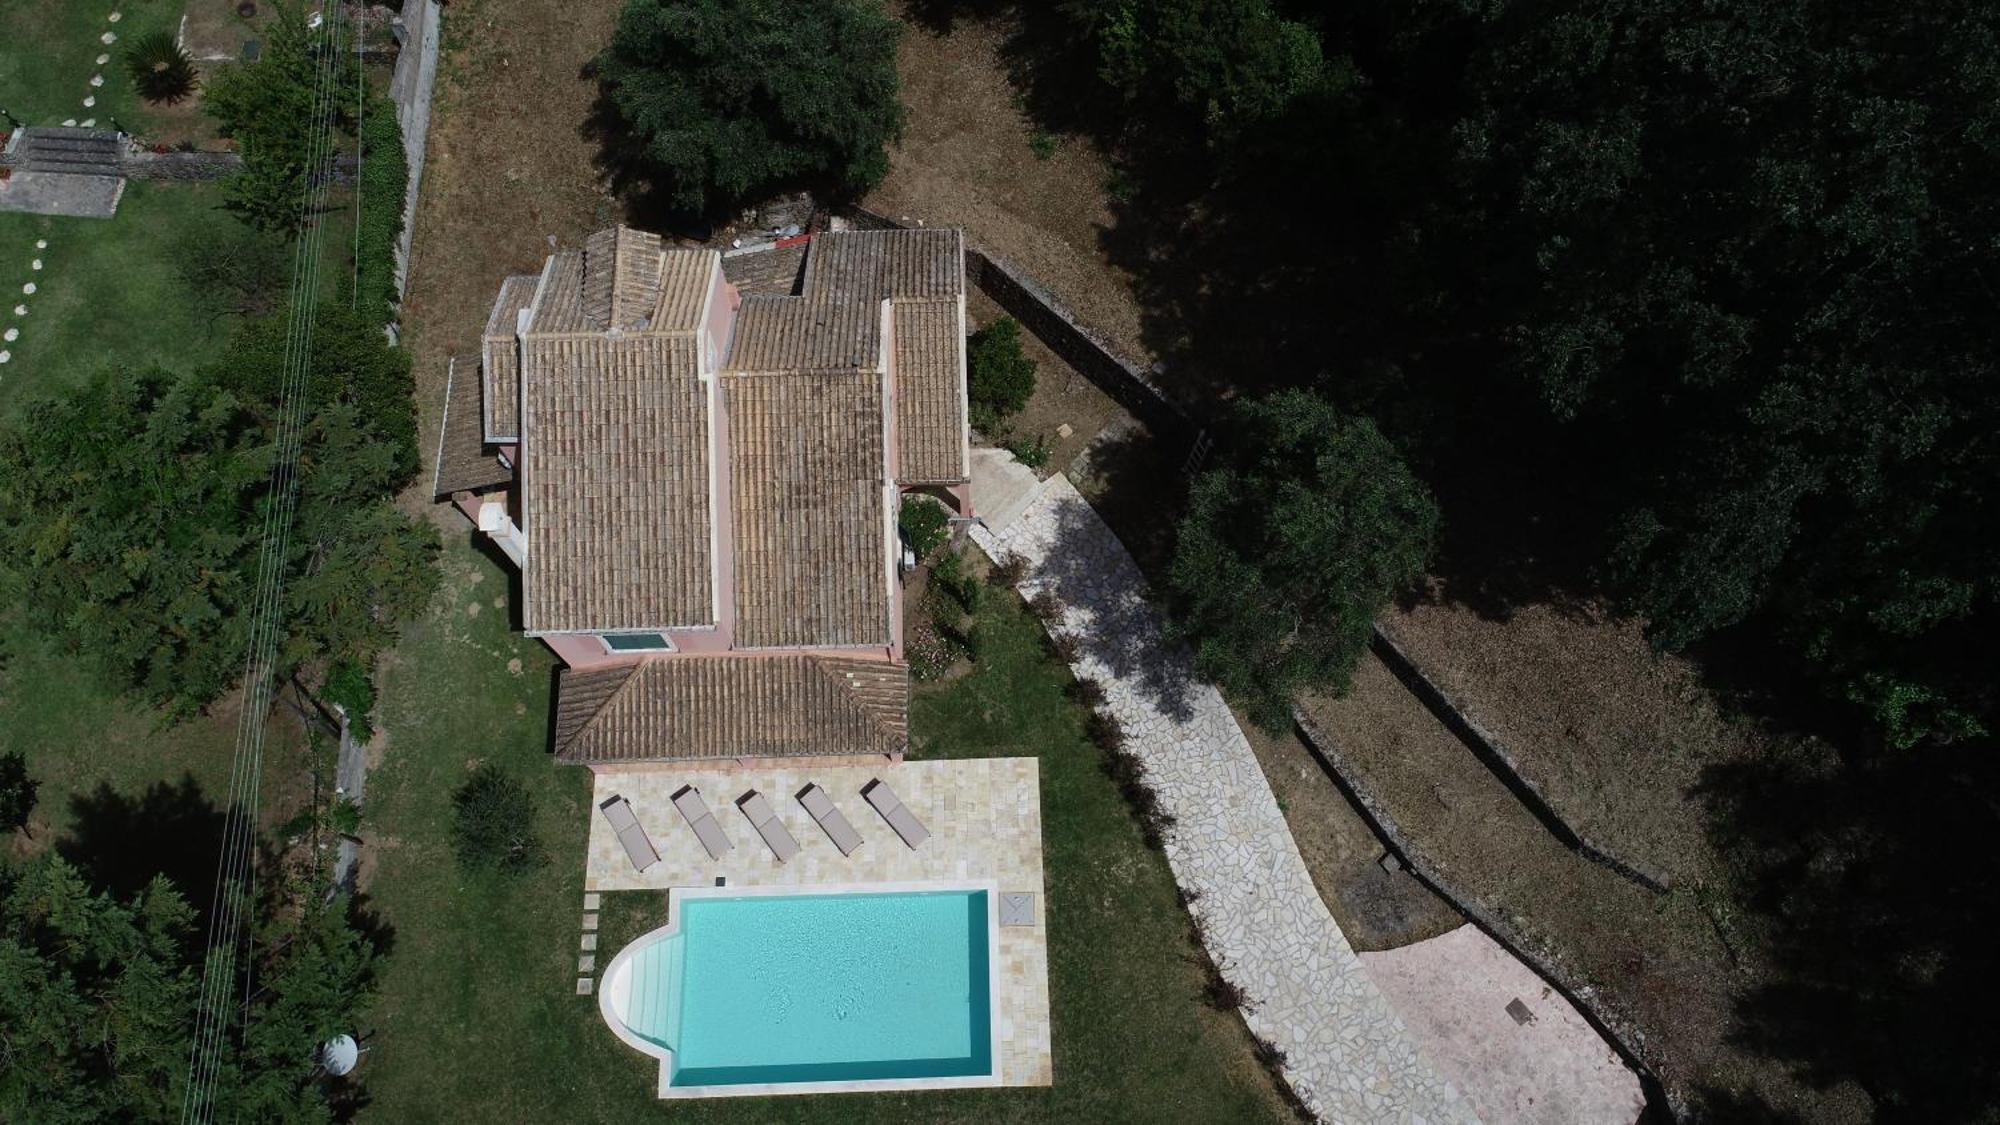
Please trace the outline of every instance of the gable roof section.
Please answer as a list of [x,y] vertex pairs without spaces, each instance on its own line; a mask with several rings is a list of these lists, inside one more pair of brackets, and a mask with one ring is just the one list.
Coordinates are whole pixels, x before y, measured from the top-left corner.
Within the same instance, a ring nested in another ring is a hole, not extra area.
[[624,329],[639,328],[658,303],[661,287],[661,241],[658,235],[620,226],[593,233],[585,242],[582,282],[582,305],[585,316],[597,327]]
[[556,757],[571,762],[707,759],[746,756],[803,756],[887,754],[903,750],[907,743],[908,672],[905,667],[884,662],[798,655],[767,657],[703,657],[649,660],[630,666],[560,673],[555,729]]
[[962,235],[957,229],[826,232],[814,237],[801,293],[808,299],[862,301],[873,304],[892,297],[954,298],[964,293]]
[[968,479],[966,384],[963,364],[964,344],[960,302],[956,299],[897,299],[891,301],[897,419],[898,479],[904,483],[956,483]]
[[525,629],[532,633],[633,630],[709,625],[716,621],[712,579],[708,391],[698,377],[697,343],[692,335],[530,335],[522,343],[525,376],[524,513],[528,550],[523,572]]
[[482,337],[481,366],[483,381],[483,437],[488,442],[515,441],[519,436],[520,369],[516,335],[518,314],[532,305],[540,279],[540,275],[518,275],[504,280]]
[[889,644],[888,567],[882,377],[872,372],[843,371],[723,376],[723,396],[728,419],[733,516],[735,643],[739,648],[759,648]]
[[454,357],[449,360],[444,412],[440,425],[439,443],[433,483],[435,498],[443,500],[460,491],[477,492],[509,484],[513,481],[514,473],[499,461],[482,438],[480,415],[480,383],[473,376],[474,361],[469,357]]
[[853,302],[821,302],[799,297],[762,296],[745,298],[738,310],[736,328],[728,359],[723,366],[724,372],[794,372],[839,369],[873,369],[877,366],[880,311],[877,304]]

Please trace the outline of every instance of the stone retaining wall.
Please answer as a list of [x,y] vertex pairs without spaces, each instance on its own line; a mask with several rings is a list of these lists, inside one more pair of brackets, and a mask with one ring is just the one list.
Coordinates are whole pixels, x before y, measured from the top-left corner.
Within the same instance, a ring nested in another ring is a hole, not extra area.
[[1517,800],[1554,836],[1570,849],[1657,894],[1671,891],[1671,878],[1639,863],[1620,858],[1569,823],[1537,785],[1524,774],[1517,761],[1500,740],[1469,716],[1454,698],[1426,674],[1378,623],[1374,628],[1370,647],[1389,669],[1508,789]]
[[1433,859],[1403,834],[1395,821],[1333,739],[1323,733],[1303,711],[1293,711],[1298,736],[1386,848],[1420,882],[1451,905],[1568,1000],[1640,1078],[1650,1107],[1658,1107],[1677,1121],[1691,1120],[1690,1108],[1670,1095],[1653,1069],[1657,1056],[1642,1032],[1590,986],[1572,981],[1554,954],[1529,939],[1505,917],[1481,904],[1476,898],[1459,892]]

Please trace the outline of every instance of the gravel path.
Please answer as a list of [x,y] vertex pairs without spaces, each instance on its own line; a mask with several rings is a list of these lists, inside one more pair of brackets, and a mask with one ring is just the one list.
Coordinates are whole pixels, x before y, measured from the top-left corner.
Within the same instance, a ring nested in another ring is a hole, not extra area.
[[1252,1031],[1286,1053],[1286,1078],[1324,1121],[1365,1123],[1471,1122],[1478,1120],[1451,1085],[1424,1060],[1410,1035],[1386,1003],[1320,898],[1249,744],[1217,690],[1192,678],[1188,653],[1167,641],[1160,616],[1145,599],[1145,579],[1121,543],[1064,476],[1050,478],[1019,519],[996,532],[975,526],[972,538],[991,556],[1019,553],[1031,566],[1019,589],[1027,597],[1050,591],[1066,608],[1061,626],[1082,640],[1075,671],[1105,683],[1108,702],[1175,823],[1165,848],[1176,878],[1202,918],[1212,958],[1249,997],[1245,1018]]

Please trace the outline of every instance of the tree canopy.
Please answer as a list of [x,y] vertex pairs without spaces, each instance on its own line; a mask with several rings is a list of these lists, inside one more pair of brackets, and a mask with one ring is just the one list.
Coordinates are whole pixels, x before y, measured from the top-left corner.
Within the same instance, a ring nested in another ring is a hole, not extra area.
[[[1664,650],[1721,638],[1752,653],[1781,693],[1839,723],[1858,716],[1892,748],[1978,737],[1993,728],[2000,697],[1985,669],[2000,661],[2000,542],[1980,518],[2000,483],[2000,347],[1986,260],[2000,240],[2000,72],[1990,66],[2000,15],[1967,3],[1859,9],[1825,0],[1349,5],[1312,12],[1258,0],[1179,0],[1157,6],[1078,0],[1058,10],[1104,60],[1097,80],[1133,118],[1104,135],[1122,165],[1111,251],[1134,272],[1175,384],[1194,393],[1314,386],[1348,412],[1372,416],[1436,490],[1453,531],[1441,560],[1481,589],[1606,594],[1643,621]],[[1184,122],[1190,104],[1239,107],[1192,145]],[[1302,34],[1318,42],[1317,56],[1281,45]],[[1254,94],[1235,95],[1231,76],[1257,76]]]
[[[314,31],[309,30],[298,6],[288,0],[271,3],[260,54],[255,61],[230,63],[217,69],[203,85],[203,109],[234,142],[244,164],[229,182],[229,207],[260,230],[294,230],[306,216],[303,209],[308,176],[314,173],[315,88],[323,68],[313,49]],[[332,153],[317,154],[321,163],[330,164]]]
[[1183,634],[1193,645],[1200,674],[1240,694],[1260,723],[1277,729],[1289,726],[1293,694],[1309,687],[1343,690],[1371,634],[1374,618],[1393,594],[1421,576],[1439,519],[1428,493],[1370,421],[1342,415],[1324,400],[1303,391],[1287,391],[1239,406],[1229,433],[1229,463],[1197,478],[1169,572],[1170,597]]
[[[126,901],[92,887],[77,870],[51,852],[20,867],[0,864],[0,1048],[0,1118],[56,1124],[113,1121],[170,1121],[181,1115],[197,1004],[202,946],[196,912],[163,876]],[[258,976],[249,1023],[218,1087],[218,1119],[309,1122],[333,1120],[310,1065],[320,1043],[351,1030],[372,989],[375,953],[371,943],[349,923],[345,898],[329,904],[308,904],[297,918],[261,911]]]
[[[225,361],[207,373],[105,372],[61,398],[37,401],[0,433],[0,547],[30,618],[97,664],[111,682],[185,714],[217,697],[239,677],[276,435],[276,397],[283,360],[282,317],[249,326],[233,339]],[[398,622],[421,609],[434,585],[435,533],[398,512],[389,500],[417,469],[407,355],[388,347],[368,315],[323,309],[308,385],[293,534],[288,542],[282,659],[290,666],[323,655],[365,660],[392,639]]]
[[887,146],[899,138],[904,117],[895,63],[901,25],[871,0],[626,0],[610,45],[597,61],[598,73],[624,136],[617,147],[679,210],[708,213],[748,202],[771,191],[800,187],[858,194],[879,182],[888,170]]

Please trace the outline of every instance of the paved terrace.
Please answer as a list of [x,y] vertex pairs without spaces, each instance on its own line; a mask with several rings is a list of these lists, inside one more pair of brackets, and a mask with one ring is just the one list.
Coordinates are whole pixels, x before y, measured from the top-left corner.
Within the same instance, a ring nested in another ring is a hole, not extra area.
[[[1038,764],[1032,757],[846,765],[816,764],[766,766],[650,764],[596,769],[585,886],[587,892],[710,886],[723,877],[731,885],[756,886],[992,880],[1002,892],[1032,891],[1036,900],[1034,925],[999,928],[1001,1082],[1013,1086],[1050,1085],[1052,1070]],[[626,797],[661,858],[644,873],[635,871],[597,805],[615,794]],[[844,858],[793,796],[810,782],[821,784],[864,840],[852,855]],[[778,863],[734,801],[752,787],[764,793],[800,847],[789,863]],[[933,834],[919,848],[909,849],[860,794],[861,786],[879,776]],[[674,791],[693,784],[734,846],[720,861],[711,860],[670,800]],[[607,960],[618,951],[599,951]]]
[[1105,683],[1109,709],[1121,723],[1174,825],[1165,848],[1178,883],[1198,901],[1211,953],[1224,974],[1247,993],[1246,1021],[1255,1033],[1285,1051],[1291,1085],[1323,1121],[1442,1124],[1478,1120],[1456,1091],[1429,1063],[1377,989],[1317,892],[1250,746],[1215,687],[1193,680],[1189,654],[1166,640],[1159,614],[1144,599],[1144,576],[1114,534],[1064,476],[1047,480],[1017,520],[995,532],[975,527],[972,537],[991,556],[1018,553],[1032,564],[1022,594],[1050,591],[1065,607],[1063,626],[1082,641],[1075,671]]

